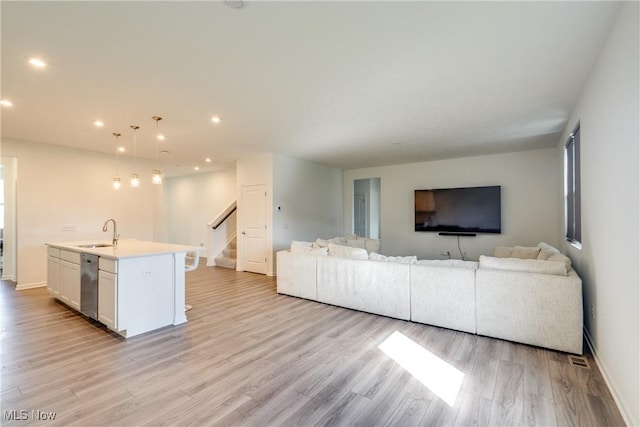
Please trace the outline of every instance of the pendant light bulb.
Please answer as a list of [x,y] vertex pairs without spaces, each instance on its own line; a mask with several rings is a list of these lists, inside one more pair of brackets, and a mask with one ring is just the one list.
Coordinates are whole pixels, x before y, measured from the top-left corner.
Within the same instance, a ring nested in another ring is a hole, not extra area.
[[156,169],[155,168],[152,172],[152,183],[155,184],[161,184],[162,182],[162,173],[160,170]]
[[162,184],[163,179],[163,175],[161,170],[159,169],[158,162],[159,153],[158,148],[158,141],[165,139],[164,135],[159,133],[159,123],[163,118],[159,116],[152,116],[152,118],[156,123],[156,130],[157,136],[155,146],[155,167],[152,171],[152,183],[157,185]]
[[140,184],[139,175],[135,173],[132,173],[130,179],[130,186],[134,188],[140,187],[139,186]]
[[115,138],[115,176],[113,179],[113,188],[116,190],[120,189],[121,185],[121,180],[118,176],[118,138],[122,135],[119,133],[114,131],[113,135]]
[[[131,129],[133,129],[133,133],[134,165],[134,170],[136,169],[137,165],[137,131],[140,127],[136,125],[130,125]],[[135,172],[133,172],[130,177],[130,186],[133,188],[138,188],[140,184],[139,175]]]

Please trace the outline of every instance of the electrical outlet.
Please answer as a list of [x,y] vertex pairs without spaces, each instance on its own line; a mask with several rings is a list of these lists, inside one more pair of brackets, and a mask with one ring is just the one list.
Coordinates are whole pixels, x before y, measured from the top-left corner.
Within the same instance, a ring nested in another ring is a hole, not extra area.
[[594,304],[591,304],[590,309],[591,307],[591,318],[594,319],[595,319],[595,308]]

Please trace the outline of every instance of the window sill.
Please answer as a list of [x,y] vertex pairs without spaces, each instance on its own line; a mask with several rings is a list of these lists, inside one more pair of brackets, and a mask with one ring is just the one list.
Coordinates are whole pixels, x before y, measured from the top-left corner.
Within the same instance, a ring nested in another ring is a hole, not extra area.
[[579,250],[582,250],[582,243],[580,242],[567,239],[567,241],[570,245]]

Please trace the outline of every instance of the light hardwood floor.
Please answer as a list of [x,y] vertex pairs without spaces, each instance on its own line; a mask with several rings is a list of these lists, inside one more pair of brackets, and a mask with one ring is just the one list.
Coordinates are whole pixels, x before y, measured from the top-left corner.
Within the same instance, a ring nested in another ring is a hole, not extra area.
[[[529,425],[615,426],[625,424],[590,354],[588,369],[571,365],[566,354],[440,328],[392,319],[276,294],[275,278],[203,266],[187,275],[187,303],[193,305],[185,325],[171,327],[125,340],[52,299],[43,288],[16,292],[11,282],[0,283],[2,425],[119,425],[124,426],[155,425],[286,426],[337,425],[379,426],[458,425],[462,426]],[[396,330],[465,375],[452,407],[386,355],[377,347]],[[43,417],[55,411],[55,420],[34,420],[38,410]]]

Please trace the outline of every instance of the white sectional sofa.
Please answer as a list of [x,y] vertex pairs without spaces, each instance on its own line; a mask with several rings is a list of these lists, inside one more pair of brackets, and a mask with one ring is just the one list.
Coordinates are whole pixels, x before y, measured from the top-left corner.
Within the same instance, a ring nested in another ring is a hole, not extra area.
[[309,250],[308,253],[284,251],[277,252],[277,289],[278,293],[386,316],[578,354],[582,354],[583,334],[582,283],[574,270],[557,261],[528,260],[509,258],[481,257],[479,262],[452,260],[417,260],[408,258],[391,259],[398,262],[345,258],[341,252],[339,256],[330,256],[330,250]]

